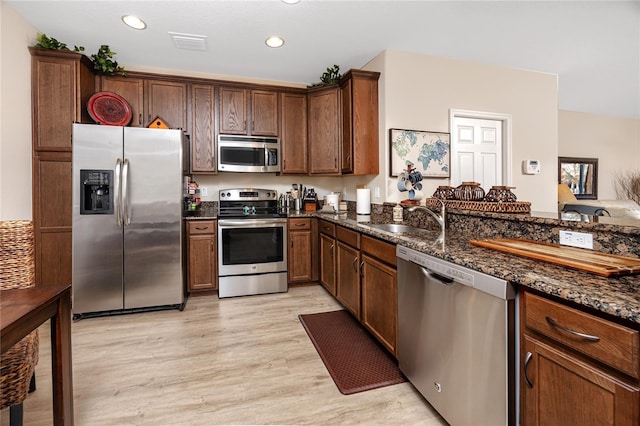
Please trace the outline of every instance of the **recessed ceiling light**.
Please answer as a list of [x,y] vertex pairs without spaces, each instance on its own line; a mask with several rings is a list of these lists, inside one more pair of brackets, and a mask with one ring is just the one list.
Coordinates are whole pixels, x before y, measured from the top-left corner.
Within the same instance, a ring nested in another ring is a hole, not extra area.
[[289,4],[295,4],[300,2],[300,0],[282,0],[284,3]]
[[265,40],[266,45],[273,48],[278,48],[284,45],[284,41],[281,37],[277,36],[271,36]]
[[135,16],[131,15],[126,15],[122,16],[122,21],[127,25],[132,28],[139,30],[142,30],[146,28],[146,23],[139,18]]

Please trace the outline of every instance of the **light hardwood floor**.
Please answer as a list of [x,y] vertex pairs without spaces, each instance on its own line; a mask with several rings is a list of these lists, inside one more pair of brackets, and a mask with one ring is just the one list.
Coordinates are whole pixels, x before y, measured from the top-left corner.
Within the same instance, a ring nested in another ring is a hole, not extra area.
[[[203,425],[226,424],[327,424],[447,425],[409,383],[401,384],[346,396],[339,392],[298,319],[298,315],[340,309],[340,305],[320,286],[292,288],[286,293],[219,300],[216,296],[191,297],[182,313],[176,310],[86,319],[72,323],[75,425]],[[24,425],[51,425],[51,395],[49,331],[48,323],[40,328],[40,360],[36,372],[38,389],[25,400]],[[8,424],[8,411],[4,409],[0,418],[2,424]]]

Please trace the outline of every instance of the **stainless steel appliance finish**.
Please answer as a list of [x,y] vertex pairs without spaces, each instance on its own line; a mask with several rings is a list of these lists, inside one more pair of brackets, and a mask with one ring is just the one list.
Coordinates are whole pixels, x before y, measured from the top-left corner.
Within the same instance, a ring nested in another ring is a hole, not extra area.
[[280,139],[275,137],[238,136],[236,135],[218,135],[218,171],[241,172],[281,172],[281,158]]
[[117,313],[160,308],[183,308],[184,296],[182,257],[182,177],[183,170],[182,146],[185,142],[182,131],[93,125],[73,124],[73,317]]
[[218,258],[219,290],[219,298],[280,292],[287,292],[287,246],[286,242],[287,228],[286,214],[279,212],[277,202],[277,191],[268,189],[250,189],[223,189],[219,193],[220,206],[218,218]]
[[427,400],[451,425],[515,425],[515,290],[508,282],[419,252],[403,246],[397,246],[398,270],[398,356],[400,369]]

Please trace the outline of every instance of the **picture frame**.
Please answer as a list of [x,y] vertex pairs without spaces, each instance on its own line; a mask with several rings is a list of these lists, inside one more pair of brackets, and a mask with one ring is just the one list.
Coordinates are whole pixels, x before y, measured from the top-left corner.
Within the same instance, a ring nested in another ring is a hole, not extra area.
[[597,199],[598,179],[598,158],[568,157],[558,157],[558,184],[567,184],[577,199],[589,199],[593,200]]
[[408,165],[421,172],[424,178],[450,178],[450,133],[389,128],[390,177],[396,177],[406,169]]

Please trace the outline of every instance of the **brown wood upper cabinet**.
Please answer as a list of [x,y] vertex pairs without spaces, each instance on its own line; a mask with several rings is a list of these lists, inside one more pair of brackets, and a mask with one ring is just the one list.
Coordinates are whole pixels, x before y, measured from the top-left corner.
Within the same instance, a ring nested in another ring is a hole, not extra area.
[[146,121],[144,127],[157,117],[161,117],[169,127],[174,129],[179,128],[188,132],[190,130],[187,123],[187,83],[173,81],[155,80],[145,80],[145,101]]
[[343,76],[339,85],[327,86],[309,89],[308,111],[309,169],[309,174],[347,174],[362,175],[378,173],[379,146],[378,133],[378,85],[379,73],[359,70],[350,70]]
[[191,150],[190,169],[191,173],[213,173],[217,169],[216,164],[215,117],[214,111],[215,97],[215,89],[213,85],[201,84],[191,86],[191,136],[190,140]]
[[220,134],[231,134],[265,136],[278,136],[278,127],[279,123],[278,112],[278,93],[274,91],[238,88],[234,87],[221,87],[219,93],[219,116]]
[[296,93],[282,92],[280,95],[280,111],[281,129],[280,134],[282,154],[282,174],[306,174],[308,171],[308,160],[307,155],[308,151],[307,132],[307,97],[305,93]]
[[86,56],[76,53],[29,47],[32,58],[32,109],[33,131],[33,150],[38,151],[71,151],[72,141],[72,122],[92,123],[86,108],[88,99],[95,91],[95,80],[91,67],[91,62]]
[[126,100],[132,111],[132,119],[128,126],[135,127],[144,127],[146,124],[144,117],[144,100],[143,96],[144,92],[144,80],[133,77],[109,76],[101,76],[100,81],[100,90],[116,93]]
[[341,173],[358,175],[377,174],[379,170],[378,163],[379,154],[378,125],[378,81],[380,73],[358,70],[350,70],[343,77],[340,84],[341,122],[342,126],[341,137]]

